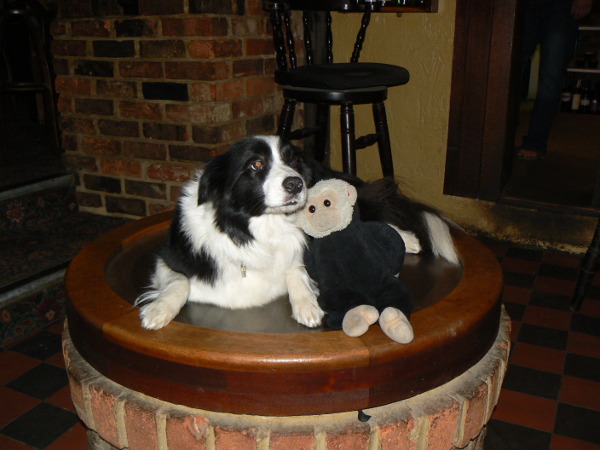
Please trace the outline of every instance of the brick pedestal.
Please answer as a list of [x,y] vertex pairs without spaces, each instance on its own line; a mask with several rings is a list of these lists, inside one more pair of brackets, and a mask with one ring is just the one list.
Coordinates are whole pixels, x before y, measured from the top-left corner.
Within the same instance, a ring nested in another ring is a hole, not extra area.
[[357,411],[320,415],[285,417],[269,417],[210,412],[161,401],[118,385],[95,370],[81,357],[71,342],[67,329],[64,335],[64,354],[68,371],[73,401],[79,416],[89,429],[90,449],[203,449],[323,449],[328,448],[363,449],[475,449],[482,448],[486,425],[497,402],[506,368],[510,344],[510,320],[503,310],[498,336],[488,353],[473,367],[450,382],[410,399],[363,411],[371,418],[365,422],[359,421]]

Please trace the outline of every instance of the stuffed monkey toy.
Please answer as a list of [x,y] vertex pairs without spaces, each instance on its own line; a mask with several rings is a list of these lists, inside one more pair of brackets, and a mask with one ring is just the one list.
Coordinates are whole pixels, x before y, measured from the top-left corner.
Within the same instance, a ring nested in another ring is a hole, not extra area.
[[348,336],[359,336],[365,333],[371,325],[378,321],[383,332],[394,341],[407,344],[413,340],[413,330],[408,320],[412,309],[412,299],[404,283],[396,277],[404,264],[405,244],[399,233],[386,223],[360,221],[356,189],[347,182],[337,179],[327,179],[319,182],[309,190],[309,196],[306,207],[295,215],[296,222],[310,238],[304,259],[308,274],[318,285],[320,293],[318,301],[322,309],[326,312],[325,323],[329,328],[342,329]]

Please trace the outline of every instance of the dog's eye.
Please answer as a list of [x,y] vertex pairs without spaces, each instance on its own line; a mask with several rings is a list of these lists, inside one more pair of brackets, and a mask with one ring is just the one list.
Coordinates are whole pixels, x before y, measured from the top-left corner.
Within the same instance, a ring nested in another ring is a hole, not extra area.
[[330,207],[331,206],[331,202],[330,201],[326,199],[326,201],[325,199],[323,203],[326,207]]
[[289,166],[292,168],[297,168],[299,165],[299,160],[296,158],[292,158],[289,163]]
[[310,205],[308,209],[309,212],[311,213],[315,213],[316,209],[317,208],[313,205]]
[[265,165],[264,161],[260,160],[256,160],[252,162],[251,165],[252,170],[258,171],[263,169]]

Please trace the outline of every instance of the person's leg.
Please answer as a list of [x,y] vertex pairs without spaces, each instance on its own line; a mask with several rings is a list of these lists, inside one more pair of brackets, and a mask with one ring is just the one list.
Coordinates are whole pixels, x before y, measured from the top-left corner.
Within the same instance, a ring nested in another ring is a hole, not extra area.
[[567,66],[574,52],[577,38],[577,23],[571,15],[571,0],[553,0],[546,3],[548,7],[546,13],[545,25],[542,35],[540,45],[541,49],[538,88],[529,126],[529,133],[523,140],[523,150],[531,150],[537,152],[537,157],[545,154],[552,124],[557,111],[560,97],[565,81]]

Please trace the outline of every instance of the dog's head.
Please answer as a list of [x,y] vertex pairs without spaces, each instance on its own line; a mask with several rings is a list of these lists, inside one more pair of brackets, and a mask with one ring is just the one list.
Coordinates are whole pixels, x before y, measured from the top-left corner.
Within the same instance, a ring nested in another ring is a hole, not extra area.
[[312,171],[301,150],[277,136],[257,136],[245,139],[235,144],[226,152],[208,162],[200,180],[198,196],[198,205],[211,201],[217,210],[230,209],[233,214],[255,216],[266,214],[291,213],[303,207],[306,201],[307,185],[312,183]]

